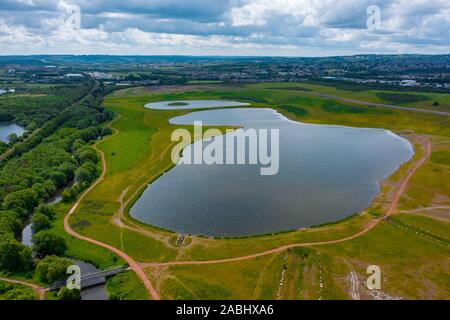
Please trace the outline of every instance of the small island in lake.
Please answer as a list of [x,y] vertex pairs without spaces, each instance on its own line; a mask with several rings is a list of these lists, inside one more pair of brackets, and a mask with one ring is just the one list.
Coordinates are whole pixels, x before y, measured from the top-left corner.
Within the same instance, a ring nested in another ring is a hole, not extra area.
[[183,102],[173,102],[166,105],[171,106],[185,106],[189,105],[189,103]]

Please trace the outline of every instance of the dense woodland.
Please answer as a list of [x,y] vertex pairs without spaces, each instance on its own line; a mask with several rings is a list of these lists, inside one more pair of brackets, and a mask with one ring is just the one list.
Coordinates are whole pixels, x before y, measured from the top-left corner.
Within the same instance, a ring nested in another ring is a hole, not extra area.
[[[32,138],[14,146],[14,152],[0,164],[0,272],[29,272],[35,269],[42,281],[49,283],[57,280],[65,275],[67,260],[57,256],[63,256],[66,248],[64,239],[48,230],[52,225],[55,215],[52,209],[45,205],[48,199],[53,196],[58,189],[65,188],[63,195],[66,201],[74,198],[92,182],[99,175],[100,167],[98,155],[89,145],[101,137],[111,133],[111,129],[104,125],[113,118],[113,114],[105,110],[102,106],[103,97],[110,89],[94,83],[82,83],[79,88],[61,87],[62,93],[52,87],[49,92],[64,94],[71,91],[71,98],[63,100],[57,95],[47,99],[41,109],[38,102],[31,104],[30,110],[17,114],[17,110],[29,109],[13,98],[3,99],[0,109],[5,113],[17,115],[14,120],[25,126],[35,122],[38,132]],[[33,226],[33,248],[31,249],[18,242],[22,228],[31,219]],[[52,276],[48,275],[47,269],[52,269]]]

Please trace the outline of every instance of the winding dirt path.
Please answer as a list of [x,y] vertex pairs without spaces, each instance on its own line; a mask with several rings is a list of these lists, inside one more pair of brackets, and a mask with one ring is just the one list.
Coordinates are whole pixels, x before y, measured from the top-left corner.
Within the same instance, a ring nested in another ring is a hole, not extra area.
[[32,288],[34,292],[38,295],[40,301],[45,299],[45,293],[47,290],[35,284],[28,282],[20,280],[16,280],[7,278],[0,277],[0,281],[9,282],[9,283],[18,284]]
[[[139,264],[135,261],[128,255],[124,252],[117,248],[110,245],[83,235],[79,234],[71,228],[69,221],[71,216],[75,211],[78,207],[80,203],[89,192],[95,188],[98,184],[104,180],[107,170],[107,166],[105,157],[104,152],[98,149],[97,146],[98,143],[105,140],[100,140],[102,141],[97,142],[93,147],[96,151],[100,153],[101,157],[102,165],[102,171],[101,175],[89,188],[85,190],[74,204],[70,209],[68,213],[64,219],[64,228],[66,232],[75,237],[81,240],[86,241],[91,243],[102,247],[111,251],[120,257],[127,262],[129,266],[137,275],[142,281],[151,297],[155,300],[160,300],[160,296],[152,284]],[[116,135],[118,132],[117,130],[114,134],[109,137],[110,138]]]
[[414,163],[407,173],[394,196],[391,203],[388,208],[385,215],[372,221],[362,230],[350,236],[340,239],[327,241],[292,244],[282,246],[272,249],[253,254],[232,258],[212,260],[194,261],[183,261],[154,263],[141,263],[141,267],[145,268],[152,267],[183,266],[181,265],[206,265],[241,261],[255,258],[277,253],[282,252],[288,249],[299,247],[307,247],[342,243],[359,237],[370,231],[382,221],[392,215],[395,211],[402,195],[405,191],[411,178],[420,167],[424,164],[431,154],[431,142],[427,139],[416,135],[415,138],[422,141],[425,146],[425,151],[421,158]]

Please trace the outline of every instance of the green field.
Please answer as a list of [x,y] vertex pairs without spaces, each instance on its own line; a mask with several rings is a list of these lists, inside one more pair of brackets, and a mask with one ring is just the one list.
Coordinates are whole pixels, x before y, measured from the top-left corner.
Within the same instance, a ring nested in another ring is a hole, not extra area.
[[[412,132],[431,140],[433,144],[433,155],[415,174],[400,202],[398,211],[438,206],[450,206],[450,172],[448,153],[450,149],[450,117],[340,102],[320,97],[324,94],[371,102],[385,103],[376,90],[351,92],[330,87],[307,84],[288,84],[284,83],[226,87],[222,86],[171,92],[156,92],[141,88],[132,88],[114,92],[107,97],[103,106],[117,114],[112,126],[118,133],[99,143],[97,147],[106,155],[107,175],[82,201],[70,222],[73,229],[82,234],[120,248],[137,261],[142,263],[223,259],[253,254],[285,245],[326,241],[345,238],[358,232],[385,212],[400,179],[404,177],[411,164],[406,164],[383,183],[380,194],[366,211],[340,222],[299,231],[235,239],[219,239],[191,237],[180,246],[175,245],[176,234],[134,221],[128,214],[128,209],[150,182],[172,167],[170,152],[175,143],[170,141],[170,135],[175,126],[168,123],[169,118],[191,112],[187,110],[152,110],[142,107],[145,103],[164,100],[210,99],[226,99],[250,102],[252,107],[272,107],[295,121],[389,129],[410,139],[416,147],[415,161],[423,152]],[[349,277],[353,273],[358,280],[358,295],[362,298],[388,297],[414,299],[447,299],[450,285],[448,240],[450,236],[448,215],[432,211],[395,214],[392,221],[381,223],[363,236],[342,243],[291,249],[241,261],[201,265],[150,267],[145,270],[162,297],[168,299],[352,299],[352,288]],[[115,265],[120,261],[109,252],[78,240],[69,240],[69,254],[104,267]],[[129,274],[109,281],[108,288],[115,298],[147,298],[142,288],[131,294],[130,290],[139,285]],[[449,110],[450,95],[419,93],[428,98],[405,104],[409,106],[440,110]],[[366,268],[374,263],[382,268],[382,289],[375,293],[365,290]],[[68,206],[61,204],[58,208],[60,222]],[[427,236],[427,232],[439,235],[440,239]],[[432,101],[439,101],[439,107],[432,106]],[[64,234],[59,222],[58,230]],[[116,223],[120,218],[123,225]]]

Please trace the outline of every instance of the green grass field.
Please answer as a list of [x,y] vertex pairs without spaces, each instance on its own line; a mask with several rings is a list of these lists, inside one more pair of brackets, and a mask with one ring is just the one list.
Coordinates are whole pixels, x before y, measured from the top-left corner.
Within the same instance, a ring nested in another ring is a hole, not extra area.
[[[272,107],[293,120],[304,122],[380,128],[386,128],[412,139],[411,132],[425,136],[433,142],[433,155],[413,178],[400,202],[399,211],[426,207],[450,205],[450,172],[448,161],[450,129],[450,118],[441,116],[339,102],[319,97],[325,94],[382,103],[376,90],[351,92],[328,87],[302,83],[298,84],[261,84],[238,87],[220,86],[174,92],[156,92],[141,88],[124,89],[107,96],[104,106],[118,115],[112,126],[119,133],[100,142],[98,148],[105,153],[108,171],[105,178],[83,200],[70,222],[75,231],[122,249],[138,262],[159,262],[222,259],[256,253],[284,245],[340,239],[356,233],[384,212],[399,179],[403,177],[409,166],[405,165],[383,183],[380,194],[366,211],[343,221],[305,230],[269,235],[236,239],[219,239],[192,237],[181,247],[176,246],[173,233],[134,221],[126,212],[150,182],[172,167],[170,152],[175,143],[170,141],[170,135],[175,126],[168,123],[169,118],[188,113],[190,110],[150,110],[143,107],[145,103],[164,100],[207,99],[226,99],[250,102],[252,107]],[[394,221],[382,223],[363,236],[345,243],[292,250],[243,261],[199,266],[176,266],[146,269],[164,299],[351,299],[349,275],[353,270],[359,279],[360,295],[365,298],[374,298],[373,293],[364,290],[365,268],[375,263],[382,268],[383,285],[380,296],[418,299],[449,298],[449,249],[442,242],[422,234],[417,235],[414,228],[438,234],[442,239],[449,239],[448,217],[425,211],[418,214],[400,214],[393,217],[412,227],[403,228]],[[110,252],[67,236],[69,243],[69,255],[106,267],[120,263]],[[128,274],[108,283],[108,288],[115,298],[146,298],[145,291],[140,289],[131,294],[129,289],[138,286],[137,279]],[[406,104],[413,107],[434,108],[429,102],[440,100],[439,111],[449,106],[449,95],[420,93],[430,99]],[[57,206],[60,222],[69,205],[61,204]],[[123,228],[112,222],[123,210]],[[63,234],[62,224],[58,223],[57,230]],[[417,157],[421,154],[420,146],[416,145]]]

